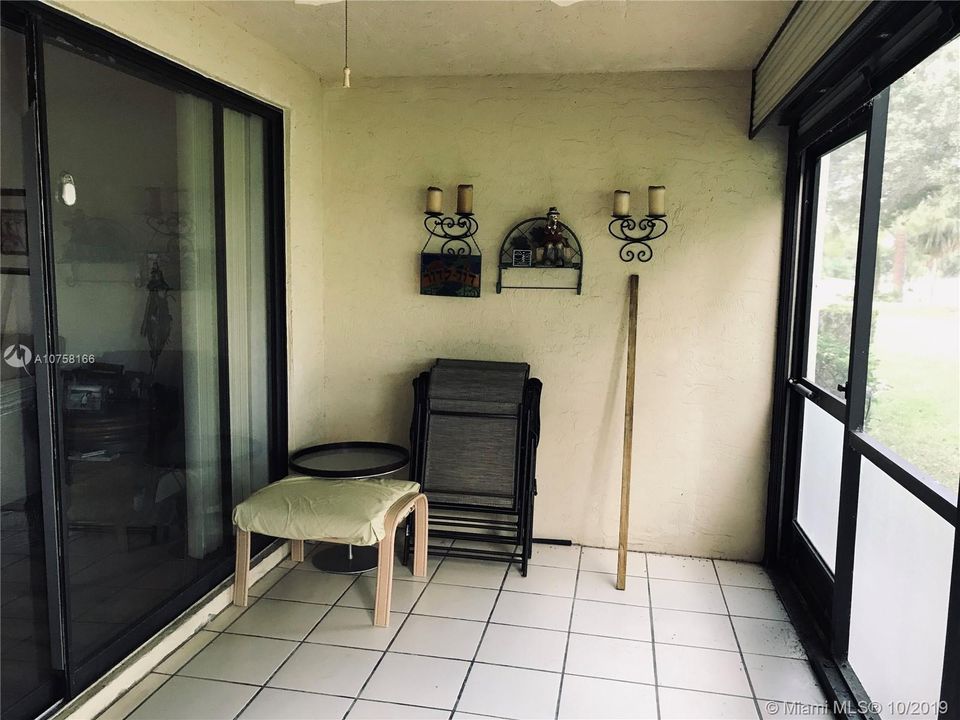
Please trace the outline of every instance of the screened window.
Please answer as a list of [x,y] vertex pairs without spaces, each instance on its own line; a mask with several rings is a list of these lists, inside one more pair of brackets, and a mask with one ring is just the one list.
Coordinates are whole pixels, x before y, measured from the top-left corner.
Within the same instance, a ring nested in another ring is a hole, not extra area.
[[891,86],[886,136],[869,363],[865,430],[956,493],[960,471],[960,119],[960,39],[953,40]]

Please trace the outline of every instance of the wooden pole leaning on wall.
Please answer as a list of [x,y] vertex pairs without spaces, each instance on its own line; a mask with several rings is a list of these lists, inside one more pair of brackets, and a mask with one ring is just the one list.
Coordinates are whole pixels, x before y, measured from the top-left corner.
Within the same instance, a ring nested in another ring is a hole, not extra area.
[[619,533],[616,589],[625,591],[627,556],[627,547],[629,523],[630,489],[632,470],[633,423],[634,411],[635,379],[637,321],[638,287],[639,276],[634,274],[629,277],[629,307],[624,424]]

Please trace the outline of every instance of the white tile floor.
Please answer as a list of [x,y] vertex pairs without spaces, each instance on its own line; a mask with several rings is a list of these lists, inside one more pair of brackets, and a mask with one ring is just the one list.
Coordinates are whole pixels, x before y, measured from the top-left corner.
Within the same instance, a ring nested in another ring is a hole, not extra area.
[[373,578],[330,575],[287,561],[254,586],[248,609],[228,608],[106,711],[101,718],[171,719],[428,718],[745,718],[763,720],[788,702],[811,706],[825,703],[794,630],[768,577],[760,567],[750,564],[630,552],[627,591],[614,589],[615,550],[536,545],[528,577],[501,564],[431,557],[428,582],[413,579],[408,569],[398,566],[390,628],[374,628],[371,617]]

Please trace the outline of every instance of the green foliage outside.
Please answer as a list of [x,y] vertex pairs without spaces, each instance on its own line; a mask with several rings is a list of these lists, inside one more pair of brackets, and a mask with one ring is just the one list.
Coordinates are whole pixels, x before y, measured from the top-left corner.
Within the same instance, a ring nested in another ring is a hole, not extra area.
[[[835,394],[838,386],[846,384],[848,379],[848,365],[852,316],[852,305],[848,303],[839,303],[822,308],[819,312],[815,377],[817,384]],[[870,409],[871,401],[875,391],[872,365],[868,370],[866,402],[868,415]],[[872,326],[876,326],[876,311],[873,312]]]
[[[884,164],[877,276],[894,275],[893,297],[900,297],[905,280],[931,273],[940,277],[956,276],[960,271],[960,40],[954,40],[891,87]],[[824,274],[830,277],[853,279],[860,204],[864,141],[862,137],[850,142],[848,150],[831,153],[830,194],[827,204],[828,227],[824,228]]]
[[[960,482],[960,313],[954,282],[960,272],[960,42],[957,38],[891,86],[883,174],[883,185],[869,365],[867,432],[947,486],[955,490]],[[862,136],[830,154],[828,193],[823,214],[818,220],[822,246],[821,278],[833,279],[833,295],[823,299],[835,303],[822,308],[818,321],[816,372],[818,384],[832,389],[846,381],[850,326],[850,302],[836,288],[854,280],[864,154]]]
[[876,328],[871,343],[871,368],[880,380],[874,389],[865,426],[868,433],[929,474],[940,483],[956,492],[960,483],[960,440],[957,435],[960,424],[960,378],[956,356],[943,353],[943,341],[952,335],[955,343],[960,323],[960,312],[955,308],[935,308],[921,309],[905,307],[900,303],[875,303]]

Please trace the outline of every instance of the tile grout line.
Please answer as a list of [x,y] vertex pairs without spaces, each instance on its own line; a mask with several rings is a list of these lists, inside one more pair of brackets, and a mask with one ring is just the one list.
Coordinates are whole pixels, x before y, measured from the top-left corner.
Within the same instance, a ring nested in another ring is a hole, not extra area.
[[[163,686],[174,676],[165,676],[164,681],[150,692],[149,694],[134,707],[129,710],[124,716],[124,720],[132,715]],[[115,706],[130,692],[138,685],[146,680],[154,672],[152,671],[146,675],[135,685],[130,688],[100,713],[97,718],[103,717],[111,708]]]
[[[723,617],[730,615],[744,618],[791,624],[789,619],[756,615],[732,614],[728,611],[722,612],[713,612],[683,608],[667,607],[655,607],[655,609],[667,610],[674,612],[686,612]],[[524,590],[513,590],[504,588],[503,592],[554,598],[570,599],[571,596],[532,592]],[[717,583],[710,583],[651,577],[646,579],[652,581],[682,582],[687,584],[713,587],[717,587]],[[585,602],[591,602],[612,605],[639,607],[647,607],[642,605],[589,598],[578,598]],[[329,604],[310,601],[276,597],[268,597],[264,595],[257,598],[271,600],[316,605],[325,605]],[[493,590],[498,589],[476,585],[467,585],[436,581],[437,585]],[[769,588],[741,585],[733,585],[728,583],[721,586],[755,590],[769,590]],[[395,578],[395,581],[406,583],[416,583],[424,586],[435,581],[431,578],[428,582],[417,581],[404,578]],[[592,571],[581,571],[593,574],[607,575],[615,577],[615,573],[608,573]],[[566,568],[551,566],[538,565],[535,567],[548,567],[552,569],[573,570],[573,568]],[[373,579],[369,576],[360,574],[359,578]],[[644,579],[644,576],[627,576],[637,579]],[[342,605],[340,607],[361,607]],[[437,615],[430,615],[434,617],[448,617]],[[316,572],[308,570],[296,572]],[[500,622],[495,624],[510,624]]]
[[[346,695],[312,690],[288,688],[269,688],[252,683],[233,680],[229,680],[206,678],[185,675],[179,677],[194,680],[262,689],[274,689],[282,691],[353,700],[403,705],[410,707],[420,707],[448,712],[448,708],[443,708],[394,700],[382,700],[362,698],[356,698],[352,695]],[[702,690],[676,685],[662,685],[663,688],[695,693],[742,699],[753,700],[752,696],[714,690]],[[568,672],[563,674],[574,677],[602,680],[623,685],[633,685],[653,688],[654,684],[647,682],[640,682],[611,678],[602,676]],[[479,661],[475,664],[514,669],[529,670],[539,673],[559,676],[561,672],[513,666]],[[465,662],[467,661],[457,658],[439,658],[435,656],[417,656]],[[392,654],[411,655],[408,653],[400,653],[391,650]],[[367,648],[359,648],[371,652],[378,652]],[[470,712],[470,714],[483,715],[487,714]],[[168,680],[175,676],[165,676]],[[808,705],[803,705],[803,707],[815,707]]]
[[[792,625],[791,621],[767,617],[711,612],[674,608],[651,606],[642,604],[616,603],[594,600],[580,597],[575,599],[586,602],[591,602],[608,605],[615,607],[626,607],[641,608],[650,607],[657,610],[710,616],[716,618],[733,617],[788,625]],[[566,600],[574,599],[570,596],[546,595],[505,590],[504,592],[523,595],[532,595],[538,597],[545,597]],[[436,617],[450,619],[461,619],[476,622],[485,622],[481,620],[471,620],[467,618],[421,613],[413,613],[423,617]],[[445,586],[481,590],[497,590],[493,588],[475,586]],[[492,621],[491,624],[517,627],[527,627],[501,621]],[[597,635],[593,633],[575,633],[574,634]],[[641,577],[634,577],[635,580],[645,580]],[[668,644],[682,645],[680,643],[663,643]],[[616,636],[606,636],[598,635],[602,637],[618,637]],[[703,648],[707,649],[723,649],[721,648]],[[537,629],[552,629],[550,628],[533,628]],[[343,607],[355,607],[353,606],[339,606]],[[753,654],[764,654],[762,653],[749,653]]]
[[[488,623],[481,620],[472,620],[461,618],[433,615],[415,615],[420,618],[433,618],[504,627],[512,627],[539,630],[550,633],[557,633],[607,639],[622,640],[652,644],[652,640],[648,641],[609,635],[559,630],[551,628],[543,628],[492,622]],[[723,648],[661,641],[660,645],[664,646],[697,649],[721,653],[739,654],[740,650],[731,650]],[[225,634],[238,637],[267,639],[291,642],[301,642],[289,638],[224,631],[220,633],[215,631],[207,631],[217,634]],[[311,645],[321,645],[329,647],[338,647],[347,649],[370,650],[372,648],[325,641],[313,641],[305,639],[301,643]],[[465,660],[457,657],[438,655],[430,655],[420,652],[391,650],[392,653],[417,657],[431,657],[440,659]],[[791,660],[806,660],[806,658],[787,655],[780,655],[768,653],[747,653],[753,656],[775,658]],[[329,606],[330,611],[336,607],[343,609],[372,611],[368,608],[356,608],[348,606]],[[563,671],[550,670],[529,667],[524,669],[529,669],[547,673],[558,674]],[[506,665],[500,663],[478,660],[478,664],[485,664],[509,667],[521,667]],[[643,606],[635,606],[619,605],[619,607],[654,610],[658,608],[647,608]],[[171,676],[177,673],[152,670],[156,674]],[[617,680],[637,684],[651,684],[630,680]],[[408,615],[413,614],[400,611],[392,611],[398,614]],[[585,677],[601,677],[585,675]],[[714,617],[724,617],[718,615]],[[569,673],[575,675],[579,673]]]
[[[367,677],[357,691],[343,717],[345,718],[353,709],[356,703],[360,701],[360,697],[363,692],[387,655],[394,642],[411,616],[411,613],[406,613],[395,633],[381,653],[380,657],[377,661]],[[373,702],[381,702],[375,700]]]
[[[412,615],[412,611],[420,601],[428,586],[432,583],[435,576],[439,569],[447,558],[445,552],[433,573],[428,573],[427,579],[422,590],[408,612],[406,612],[404,617],[396,631],[381,654],[371,671],[360,687],[343,717],[345,719],[360,700],[361,695],[375,674],[402,630],[404,626]],[[426,559],[429,567],[429,551]],[[375,609],[370,612],[375,612]]]
[[650,637],[654,677],[654,686],[657,717],[660,720],[662,716],[660,696],[660,687],[657,662],[656,641],[654,618],[654,612],[650,571],[648,554],[644,553],[644,563],[645,567],[648,596],[648,607],[650,623]]
[[[600,675],[593,675],[581,672],[566,672],[521,666],[477,660],[474,664],[478,665],[513,669],[518,670],[529,670],[537,673],[558,676],[562,675],[602,680],[625,685],[637,685],[654,688],[654,683],[616,678]],[[672,685],[664,684],[660,687],[699,693],[741,698],[746,699],[753,699],[752,694],[744,695],[726,691],[697,689],[679,685]],[[462,658],[450,657],[445,657],[400,651],[390,650],[390,654],[403,656],[465,662],[471,662]],[[232,680],[215,679],[189,675],[181,675],[185,678],[252,687],[262,687],[254,683]],[[297,688],[286,688],[272,688],[274,689],[318,695],[355,699],[352,695],[343,695],[335,693]],[[379,702],[410,705],[414,707],[427,707],[446,711],[446,708],[438,708],[433,706],[419,705],[392,700],[382,700],[366,699],[373,702]],[[388,652],[369,648],[359,648],[351,646],[345,646],[322,644],[326,647],[360,650],[371,652]],[[703,648],[692,646],[677,646],[690,648],[711,650],[714,648]],[[627,640],[630,642],[652,644],[646,641]],[[175,676],[165,675],[168,679]],[[547,630],[547,632],[564,632]],[[366,698],[355,698],[362,701]],[[470,714],[484,714],[471,712]]]
[[[504,591],[504,586],[510,571],[513,567],[513,562],[509,562],[507,566],[506,570],[500,584],[497,594],[491,607],[477,646],[474,652],[473,657],[470,661],[453,707],[450,711],[450,720],[452,720],[456,713],[464,691],[469,680],[470,675],[476,663],[476,660],[490,624],[491,620],[501,596]],[[413,607],[410,614],[413,614]]]
[[737,646],[747,682],[751,693],[758,719],[763,720],[763,717],[750,674],[738,635],[734,624],[723,588],[723,584],[720,583],[719,572],[715,562],[711,560],[720,588],[725,607],[727,608],[727,615]]
[[570,639],[572,632],[572,624],[576,606],[577,599],[576,598],[582,562],[583,546],[580,546],[578,557],[573,594],[571,601],[571,606],[566,635],[566,639],[563,658],[555,712],[554,717],[559,718],[563,688],[563,683],[566,672],[566,665],[569,649]]
[[[734,693],[710,690],[702,690],[676,685],[661,685],[662,689],[668,689],[701,694],[743,699],[752,700],[755,698],[749,696],[739,695]],[[654,688],[657,687],[653,683],[645,682],[638,682],[600,676],[589,675],[585,675],[577,673],[565,673],[573,677],[578,677],[608,681],[608,682],[634,686],[638,686]]]
[[[171,678],[175,677],[183,667],[201,652],[208,647],[210,643],[208,643],[195,654],[180,666],[177,671],[169,675],[162,673],[156,673],[156,667],[158,667],[188,643],[192,638],[196,636],[205,629],[205,626],[200,628],[197,632],[192,635],[183,643],[169,653],[148,672],[140,682],[146,679],[149,675],[154,673],[163,675],[167,678],[161,684],[147,695],[144,699],[128,712],[125,714],[124,718],[128,718],[132,715],[152,697],[154,696],[159,689],[167,684]],[[121,695],[102,712],[101,715],[105,714],[108,710],[119,702],[132,689],[132,687]],[[278,582],[290,572],[289,567],[287,571],[278,577],[277,582]],[[263,577],[279,567],[279,563],[278,565],[265,573]],[[229,607],[233,607],[231,599],[231,604],[220,613],[226,611]],[[219,636],[222,631],[209,631],[214,632]],[[250,603],[247,609],[253,604],[255,603]],[[236,621],[239,617],[230,623],[231,624]],[[259,582],[264,578],[260,578],[257,582]],[[256,601],[259,601],[260,597],[257,597]],[[216,638],[210,642],[212,643]],[[246,612],[245,608],[244,612]]]
[[[291,651],[279,664],[253,695],[233,717],[237,720],[243,713],[256,699],[267,685],[303,645],[307,636],[309,636],[329,613],[333,606],[331,604],[310,630],[306,634],[303,640],[299,641]],[[345,588],[338,597],[336,603],[342,598],[357,581],[361,574],[358,574]],[[301,562],[308,562],[310,557],[315,551],[313,551]],[[288,570],[288,574],[294,571],[295,567]],[[225,630],[229,628],[234,623],[230,623]],[[240,619],[238,618],[233,621],[235,622]]]

